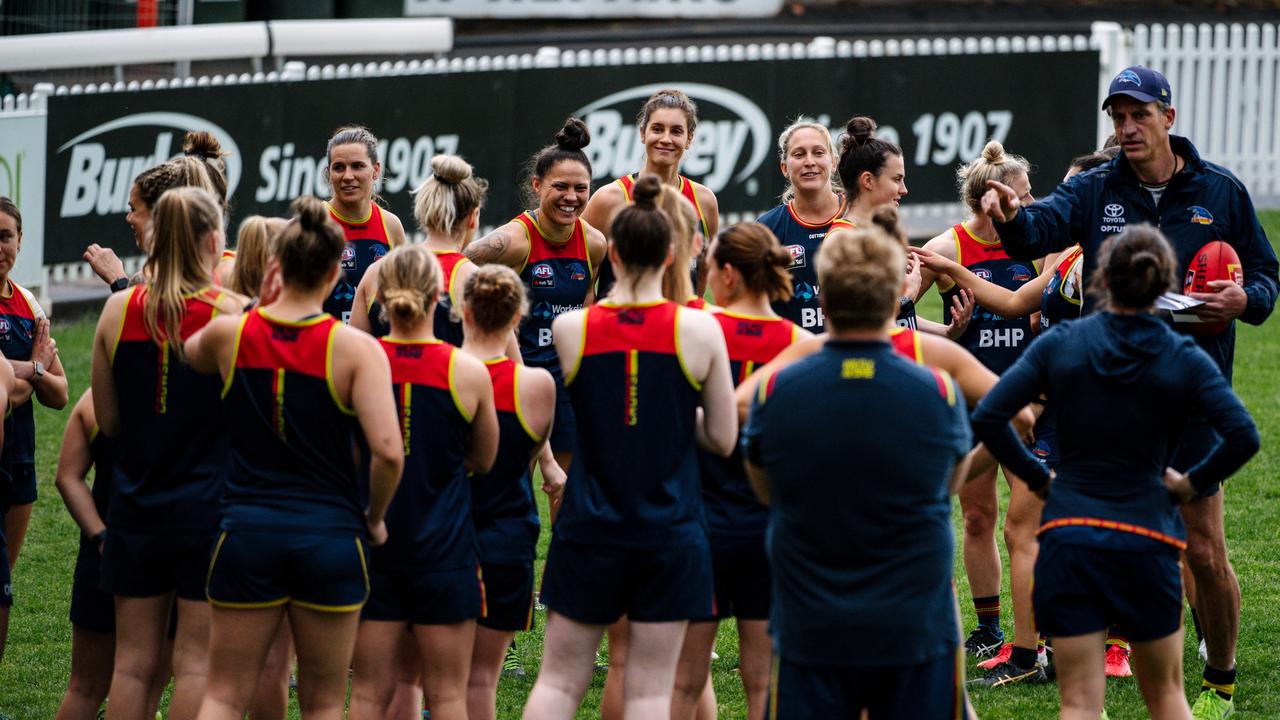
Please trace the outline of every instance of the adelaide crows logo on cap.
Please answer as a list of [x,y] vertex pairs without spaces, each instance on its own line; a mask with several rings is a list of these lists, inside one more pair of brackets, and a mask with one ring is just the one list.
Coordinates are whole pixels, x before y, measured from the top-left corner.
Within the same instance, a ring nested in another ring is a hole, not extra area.
[[1200,206],[1190,206],[1191,218],[1191,222],[1203,225],[1211,225],[1214,219],[1212,214],[1206,209]]
[[1141,78],[1133,71],[1127,69],[1123,71],[1116,77],[1115,82],[1120,83],[1131,83],[1140,86],[1142,83]]

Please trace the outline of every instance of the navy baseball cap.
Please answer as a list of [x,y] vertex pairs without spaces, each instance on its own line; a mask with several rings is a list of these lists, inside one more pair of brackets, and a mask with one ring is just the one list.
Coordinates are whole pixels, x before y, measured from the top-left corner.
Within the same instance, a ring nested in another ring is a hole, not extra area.
[[1164,75],[1152,69],[1140,66],[1132,66],[1123,70],[1111,81],[1107,97],[1101,106],[1104,111],[1116,95],[1126,95],[1145,103],[1157,101],[1172,105],[1172,96],[1170,84]]

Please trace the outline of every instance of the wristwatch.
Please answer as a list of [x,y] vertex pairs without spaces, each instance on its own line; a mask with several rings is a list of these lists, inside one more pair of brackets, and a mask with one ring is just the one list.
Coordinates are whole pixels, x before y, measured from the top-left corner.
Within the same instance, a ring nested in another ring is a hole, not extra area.
[[129,286],[129,279],[126,277],[120,277],[110,283],[110,290],[113,292],[118,292],[127,289]]
[[33,379],[42,379],[45,374],[45,366],[39,361],[32,360],[33,372]]

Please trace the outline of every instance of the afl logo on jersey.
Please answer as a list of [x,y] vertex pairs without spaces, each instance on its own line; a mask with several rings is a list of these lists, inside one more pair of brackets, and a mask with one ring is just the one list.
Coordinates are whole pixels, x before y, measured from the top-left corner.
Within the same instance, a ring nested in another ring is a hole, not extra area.
[[551,265],[547,263],[540,263],[533,266],[531,272],[532,282],[532,286],[536,288],[549,288],[555,285],[554,271]]
[[341,255],[341,262],[344,268],[352,267],[354,264],[356,253],[354,246],[348,243],[343,249]]
[[973,270],[973,273],[979,278],[986,281],[990,281],[992,277],[990,270],[983,268],[978,268]]
[[1214,219],[1212,214],[1206,209],[1200,206],[1190,206],[1191,218],[1191,222],[1202,225],[1211,225]]
[[587,280],[587,276],[586,272],[582,264],[578,263],[570,263],[567,268],[570,280],[577,281]]
[[806,256],[806,248],[802,245],[795,244],[785,246],[791,257],[791,262],[789,268],[793,269],[805,267],[807,263]]
[[4,335],[7,336],[11,331],[11,325],[7,318],[0,317],[0,335]]

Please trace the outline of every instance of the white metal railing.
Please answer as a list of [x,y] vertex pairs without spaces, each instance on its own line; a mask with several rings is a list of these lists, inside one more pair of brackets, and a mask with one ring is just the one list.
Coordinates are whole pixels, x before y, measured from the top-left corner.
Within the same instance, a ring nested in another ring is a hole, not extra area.
[[38,34],[0,39],[0,64],[7,72],[82,67],[113,66],[149,63],[169,63],[208,60],[300,56],[430,54],[448,52],[453,46],[453,22],[445,17],[384,20],[292,20]]
[[[1204,157],[1228,168],[1246,184],[1257,203],[1271,207],[1280,202],[1280,79],[1280,34],[1275,24],[1172,24],[1168,25],[1139,25],[1122,37],[1124,42],[1111,57],[1104,56],[1100,76],[1100,95],[1116,72],[1131,64],[1143,65],[1161,71],[1169,80],[1177,113],[1173,132],[1189,137]],[[1099,137],[1112,131],[1105,117],[1100,119]]]

